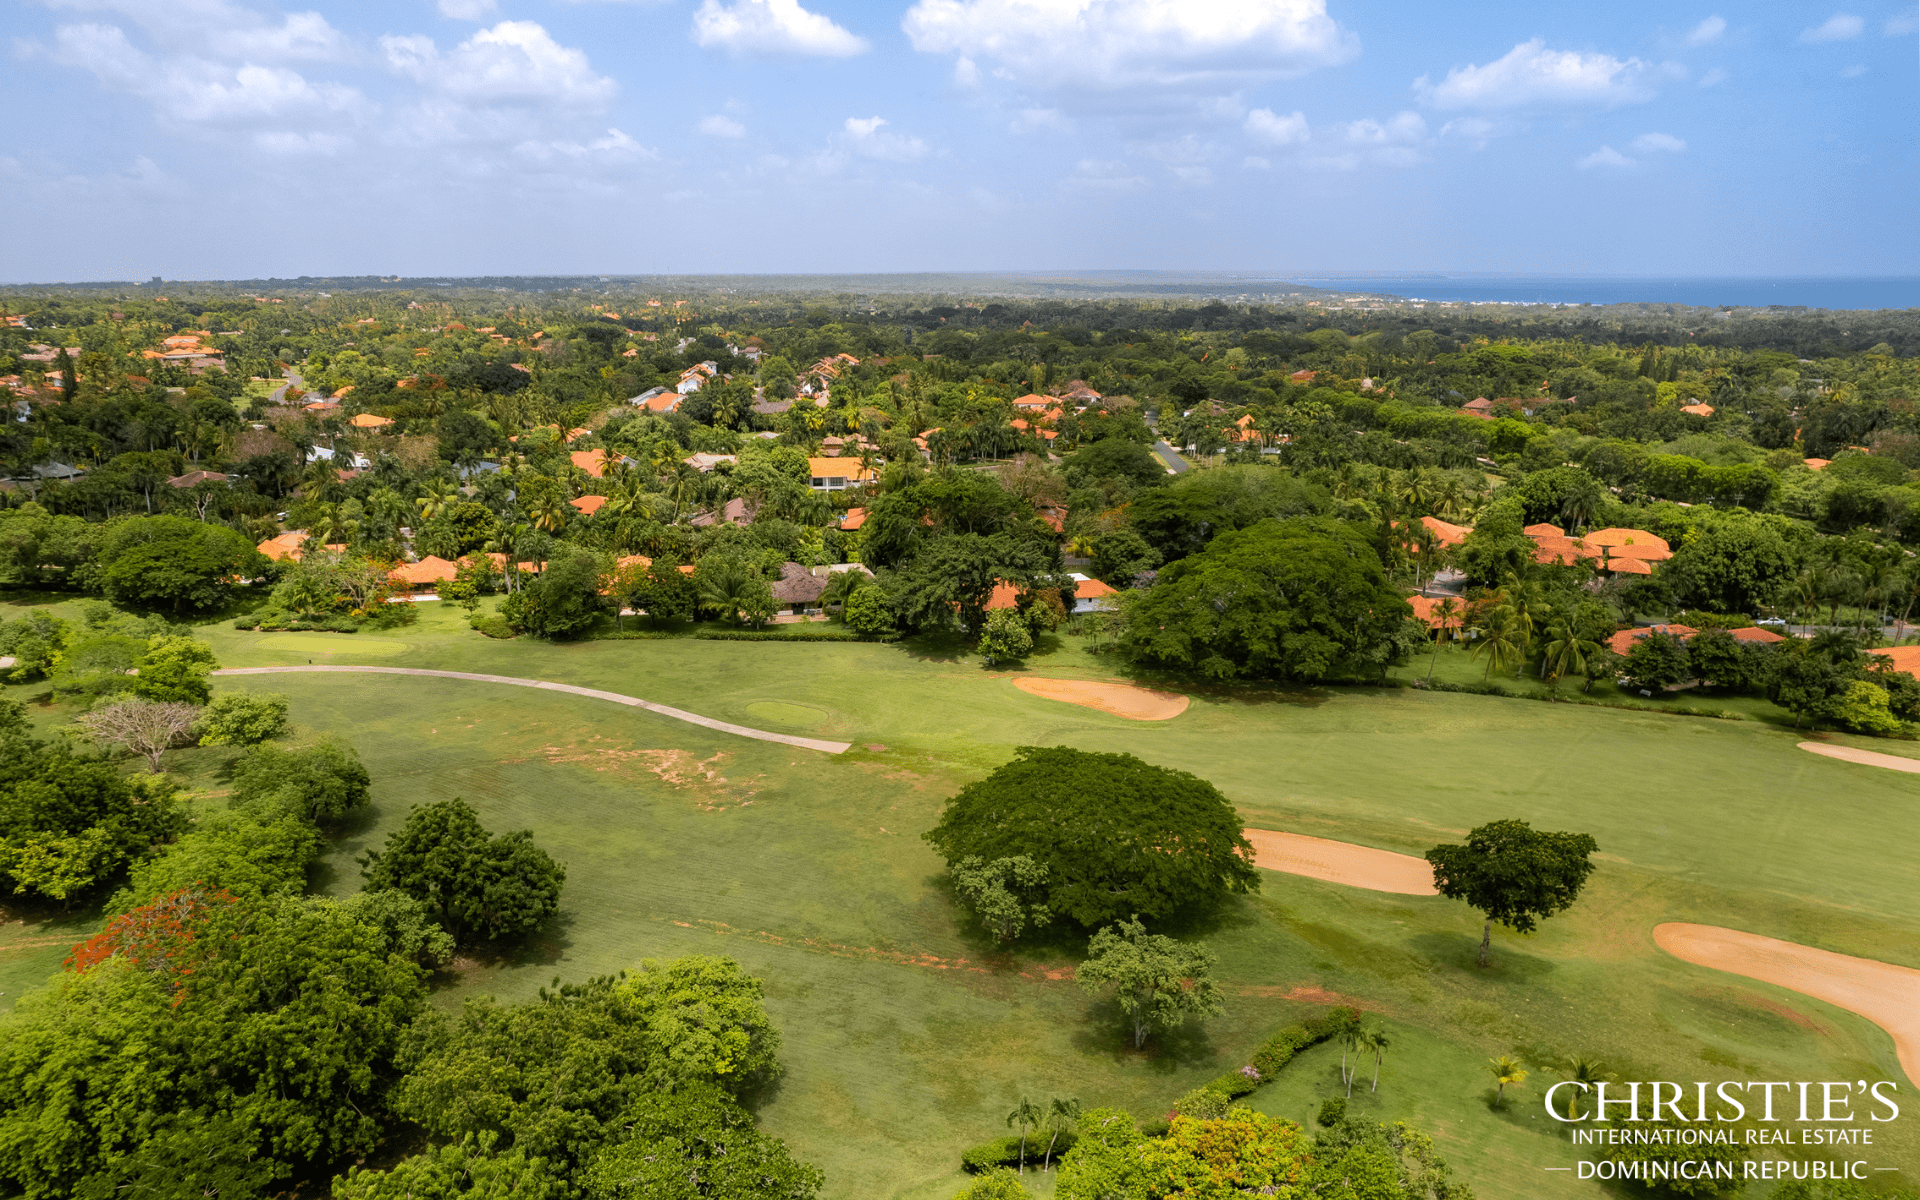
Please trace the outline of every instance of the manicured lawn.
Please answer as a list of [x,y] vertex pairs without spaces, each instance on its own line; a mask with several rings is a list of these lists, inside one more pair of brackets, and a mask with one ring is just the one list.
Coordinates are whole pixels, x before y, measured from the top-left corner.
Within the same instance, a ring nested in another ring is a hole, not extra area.
[[[1867,1022],[1803,997],[1682,963],[1659,952],[1647,933],[1661,919],[1722,924],[1917,967],[1914,778],[1799,752],[1800,734],[1772,726],[1407,690],[1202,690],[1181,718],[1145,724],[1029,695],[975,659],[929,647],[630,640],[563,645],[484,639],[447,605],[422,604],[419,624],[384,634],[251,634],[212,624],[203,630],[226,666],[350,661],[544,678],[632,694],[746,725],[855,742],[841,757],[767,745],[582,697],[454,681],[358,675],[235,677],[217,687],[285,692],[304,736],[332,732],[357,746],[376,779],[374,812],[342,832],[315,885],[337,895],[360,886],[355,857],[381,841],[414,803],[465,795],[494,829],[528,828],[569,867],[564,917],[513,956],[460,964],[435,997],[448,1006],[481,992],[526,999],[540,987],[690,952],[732,955],[765,979],[788,1073],[759,1105],[764,1125],[827,1170],[831,1197],[949,1197],[962,1147],[998,1134],[1018,1098],[1068,1096],[1157,1116],[1181,1093],[1240,1063],[1269,1030],[1340,997],[1377,1015],[1394,1037],[1377,1097],[1356,1087],[1357,1109],[1429,1129],[1462,1176],[1488,1198],[1573,1194],[1572,1181],[1540,1170],[1575,1156],[1538,1115],[1537,1096],[1567,1054],[1603,1057],[1626,1078],[1898,1078],[1890,1040]],[[1496,934],[1493,970],[1472,967],[1478,919],[1446,899],[1388,896],[1263,872],[1263,891],[1183,930],[1218,954],[1229,1014],[1134,1055],[1107,1009],[1063,976],[1079,955],[1070,943],[999,955],[967,926],[941,885],[940,862],[920,838],[954,788],[1005,761],[1016,745],[1058,743],[1131,753],[1210,778],[1258,825],[1415,852],[1500,816],[1595,834],[1604,864],[1580,905],[1530,938]],[[1337,1085],[1335,1047],[1307,1052],[1253,1103],[1305,1122]],[[15,924],[0,930],[1,1005],[65,956],[22,944],[52,933]],[[1026,670],[1071,678],[1121,677],[1083,638],[1059,637]],[[1536,1074],[1505,1113],[1489,1109],[1484,1059],[1503,1052],[1528,1058]],[[1876,1164],[1920,1170],[1920,1144],[1897,1124],[1876,1131]],[[224,751],[176,751],[175,768],[215,792]],[[92,930],[83,915],[50,927],[77,938]],[[1908,744],[1842,739],[1896,753]]]

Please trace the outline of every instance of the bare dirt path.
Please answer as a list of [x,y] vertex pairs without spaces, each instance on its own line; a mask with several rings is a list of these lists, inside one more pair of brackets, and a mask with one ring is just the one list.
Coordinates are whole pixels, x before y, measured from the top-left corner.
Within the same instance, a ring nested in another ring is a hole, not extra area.
[[1369,847],[1303,835],[1246,828],[1245,835],[1254,848],[1256,866],[1344,885],[1403,895],[1437,895],[1431,866],[1423,859]]
[[1849,747],[1830,745],[1814,742],[1799,742],[1797,748],[1820,755],[1862,765],[1867,765],[1909,773],[1920,774],[1920,760]]
[[1028,677],[1018,677],[1013,682],[1018,689],[1043,698],[1085,706],[1129,719],[1159,721],[1176,717],[1186,710],[1190,702],[1188,696],[1124,684]]
[[726,733],[838,755],[849,749],[851,744],[770,732],[733,724],[641,699],[612,692],[532,679],[440,670],[364,665],[290,665],[282,666],[225,669],[211,672],[219,676],[255,675],[281,673],[365,673],[432,677],[512,685],[573,694],[643,709],[678,720]]
[[1654,940],[1663,950],[1688,962],[1743,976],[1792,990],[1854,1013],[1878,1025],[1892,1037],[1902,1068],[1911,1080],[1920,1080],[1920,970],[1849,956],[1728,928],[1682,923],[1662,923],[1653,929]]

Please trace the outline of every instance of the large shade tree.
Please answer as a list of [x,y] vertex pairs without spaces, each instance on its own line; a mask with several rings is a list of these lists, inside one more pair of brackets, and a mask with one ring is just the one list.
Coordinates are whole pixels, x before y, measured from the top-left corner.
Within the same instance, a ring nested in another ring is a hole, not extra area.
[[1538,921],[1572,906],[1595,865],[1590,856],[1599,850],[1593,837],[1583,833],[1534,831],[1526,821],[1502,819],[1471,830],[1465,844],[1436,845],[1425,856],[1433,869],[1435,886],[1443,896],[1466,901],[1486,918],[1476,962],[1483,967],[1490,965],[1491,927],[1496,921],[1522,934],[1535,930]]
[[1411,607],[1388,582],[1377,553],[1362,533],[1350,524],[1321,517],[1270,521],[1218,537],[1201,552],[1164,568],[1153,588],[1128,604],[1120,648],[1141,663],[1228,679],[1247,677],[1315,681],[1380,665],[1384,648],[1392,658]]
[[973,857],[988,863],[1023,856],[1044,872],[1028,893],[1049,912],[1091,929],[1138,913],[1154,919],[1258,888],[1259,878],[1238,812],[1212,784],[1189,773],[1154,766],[1130,755],[1086,752],[1066,747],[1020,747],[1013,760],[951,798],[937,826],[924,836],[956,868]]

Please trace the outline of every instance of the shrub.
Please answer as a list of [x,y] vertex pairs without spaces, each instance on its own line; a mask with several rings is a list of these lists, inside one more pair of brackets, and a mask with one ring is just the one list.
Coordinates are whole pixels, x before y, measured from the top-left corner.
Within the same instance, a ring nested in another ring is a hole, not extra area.
[[505,640],[517,636],[511,624],[503,617],[498,616],[471,619],[470,624],[473,629],[490,638]]
[[[970,1173],[979,1174],[1001,1167],[1014,1166],[1020,1162],[1021,1138],[1017,1135],[1009,1135],[966,1149],[962,1156],[962,1167]],[[1063,1156],[1077,1141],[1080,1135],[1070,1130],[1061,1132],[1054,1144],[1053,1153],[1056,1159]],[[1036,1137],[1042,1145],[1046,1139],[1030,1133],[1027,1139],[1027,1157],[1030,1162],[1036,1157]]]
[[276,694],[231,693],[215,698],[202,714],[194,728],[201,746],[228,745],[249,746],[282,735],[287,727],[288,697]]
[[1180,1097],[1173,1106],[1173,1113],[1198,1120],[1215,1120],[1224,1117],[1232,1098],[1224,1092],[1215,1090],[1209,1085],[1194,1090]]
[[1001,1167],[986,1173],[956,1194],[951,1200],[1029,1200],[1033,1195],[1015,1172]]

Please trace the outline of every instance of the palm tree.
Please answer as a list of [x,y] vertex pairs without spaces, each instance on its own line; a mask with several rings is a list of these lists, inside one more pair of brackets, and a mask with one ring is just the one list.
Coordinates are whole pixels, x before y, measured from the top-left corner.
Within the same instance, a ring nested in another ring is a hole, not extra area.
[[1417,512],[1432,504],[1434,496],[1433,482],[1426,468],[1416,468],[1406,473],[1401,482],[1398,490],[1399,498],[1409,510]]
[[1365,1045],[1374,1051],[1376,1059],[1375,1070],[1370,1091],[1377,1092],[1379,1072],[1385,1052],[1390,1048],[1391,1040],[1382,1028],[1375,1027],[1366,1032]]
[[1351,1081],[1348,1069],[1348,1052],[1357,1049],[1360,1043],[1361,1025],[1358,1016],[1350,1010],[1341,1010],[1339,1014],[1341,1023],[1334,1036],[1339,1040],[1343,1048],[1341,1064],[1341,1075],[1350,1095]]
[[1081,1115],[1081,1106],[1076,1098],[1061,1099],[1053,1098],[1047,1118],[1047,1126],[1052,1132],[1043,1163],[1043,1173],[1050,1169],[1051,1154],[1060,1132],[1072,1129],[1078,1125]]
[[1489,612],[1485,623],[1474,630],[1477,637],[1469,658],[1477,658],[1484,653],[1489,660],[1483,683],[1488,682],[1492,671],[1496,666],[1503,670],[1523,660],[1526,634],[1520,628],[1518,618],[1510,606],[1503,605]]
[[1427,678],[1430,683],[1440,644],[1451,639],[1453,625],[1460,611],[1458,602],[1449,597],[1437,604],[1431,612],[1439,623],[1434,632],[1434,651]]
[[423,519],[432,520],[461,499],[460,494],[449,481],[437,480],[427,484],[425,494],[415,501]]
[[[1605,1070],[1600,1062],[1578,1056],[1568,1058],[1565,1074],[1568,1081],[1590,1086],[1603,1081],[1612,1081],[1616,1076],[1611,1072]],[[1576,1121],[1580,1120],[1580,1090],[1575,1090],[1569,1097],[1569,1119]]]
[[529,507],[529,514],[533,519],[535,527],[550,533],[558,533],[565,527],[570,506],[561,497],[557,490],[545,490]]
[[1600,509],[1601,494],[1597,486],[1571,492],[1564,498],[1559,511],[1560,517],[1569,529],[1579,528],[1583,529],[1593,521]]
[[1043,1111],[1024,1095],[1019,1104],[1008,1114],[1006,1124],[1011,1127],[1017,1124],[1020,1130],[1021,1143],[1020,1156],[1020,1173],[1024,1175],[1024,1158],[1027,1128],[1040,1124],[1044,1117]]
[[1563,617],[1549,627],[1547,634],[1550,639],[1545,648],[1541,670],[1550,685],[1563,676],[1577,674],[1588,676],[1587,686],[1590,690],[1592,681],[1588,673],[1588,657],[1599,652],[1601,648],[1597,643],[1580,638],[1569,620]]
[[1488,1059],[1488,1068],[1495,1078],[1497,1083],[1496,1100],[1496,1107],[1502,1107],[1504,1103],[1504,1088],[1510,1084],[1516,1086],[1523,1084],[1528,1073],[1516,1059],[1506,1055]]

